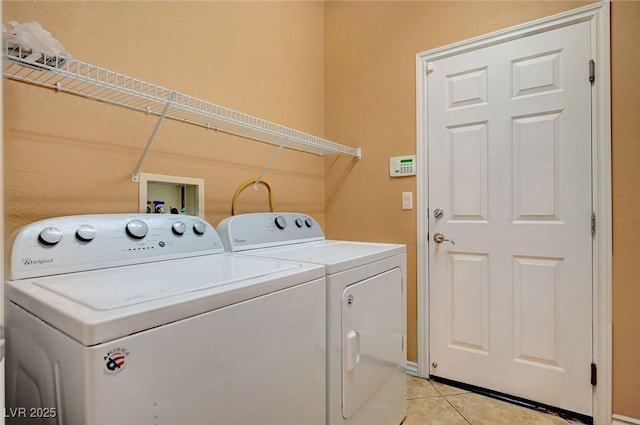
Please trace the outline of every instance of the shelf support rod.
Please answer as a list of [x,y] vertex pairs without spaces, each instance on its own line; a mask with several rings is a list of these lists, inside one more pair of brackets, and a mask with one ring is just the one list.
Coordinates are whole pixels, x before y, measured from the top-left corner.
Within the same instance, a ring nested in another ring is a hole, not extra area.
[[151,146],[163,121],[167,114],[172,102],[175,98],[175,92],[170,92],[170,99],[165,105],[154,128],[142,153],[140,157],[132,174],[132,182],[139,182],[139,173],[143,163],[147,156]]
[[278,147],[270,159],[260,173],[256,179],[253,185],[253,189],[254,191],[258,190],[259,186],[259,183],[262,178],[271,167],[273,163],[277,158],[282,150],[283,150],[285,142],[281,143],[283,144],[278,145]]

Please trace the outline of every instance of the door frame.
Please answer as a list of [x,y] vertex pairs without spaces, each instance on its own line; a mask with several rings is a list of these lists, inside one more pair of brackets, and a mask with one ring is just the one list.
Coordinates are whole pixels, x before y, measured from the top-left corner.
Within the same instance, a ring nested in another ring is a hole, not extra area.
[[581,22],[590,22],[592,58],[595,62],[595,80],[592,91],[592,205],[597,222],[593,245],[593,360],[598,369],[598,382],[594,392],[593,418],[595,424],[609,424],[612,418],[612,264],[611,147],[610,40],[610,3],[604,1],[569,11],[417,54],[416,59],[417,185],[417,287],[418,351],[417,376],[429,378],[429,271],[428,254],[429,211],[428,198],[428,124],[425,118],[428,63],[440,59]]

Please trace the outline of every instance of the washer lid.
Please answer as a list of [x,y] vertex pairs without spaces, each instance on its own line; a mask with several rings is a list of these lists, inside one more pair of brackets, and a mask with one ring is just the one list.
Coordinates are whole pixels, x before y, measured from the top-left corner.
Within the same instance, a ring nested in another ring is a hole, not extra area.
[[302,243],[278,247],[244,251],[243,253],[248,255],[326,265],[326,274],[332,274],[364,265],[406,252],[406,245],[394,244],[326,240],[312,242]]
[[93,345],[273,292],[305,282],[324,277],[323,267],[269,259],[251,258],[226,253],[83,272],[6,282],[6,297],[76,340],[86,345]]

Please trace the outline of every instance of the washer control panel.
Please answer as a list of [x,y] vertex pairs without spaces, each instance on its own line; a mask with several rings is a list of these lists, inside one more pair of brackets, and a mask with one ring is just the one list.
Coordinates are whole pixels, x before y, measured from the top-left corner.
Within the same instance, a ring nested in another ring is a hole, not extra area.
[[315,219],[308,215],[300,213],[250,213],[229,217],[222,221],[216,229],[227,251],[235,252],[252,249],[286,245],[324,239],[324,234],[320,226]]
[[165,214],[105,214],[101,215],[83,215],[52,218],[33,223],[20,229],[15,236],[12,249],[10,267],[10,279],[14,280],[30,277],[43,276],[170,259],[209,254],[222,253],[224,249],[221,240],[211,225],[199,217]]

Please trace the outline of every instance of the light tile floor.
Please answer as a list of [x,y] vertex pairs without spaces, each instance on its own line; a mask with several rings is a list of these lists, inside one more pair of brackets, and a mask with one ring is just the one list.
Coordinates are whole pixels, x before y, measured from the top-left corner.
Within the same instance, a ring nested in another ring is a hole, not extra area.
[[449,386],[434,381],[408,376],[407,388],[408,408],[408,415],[402,425],[556,425],[579,424],[551,414],[547,414]]

